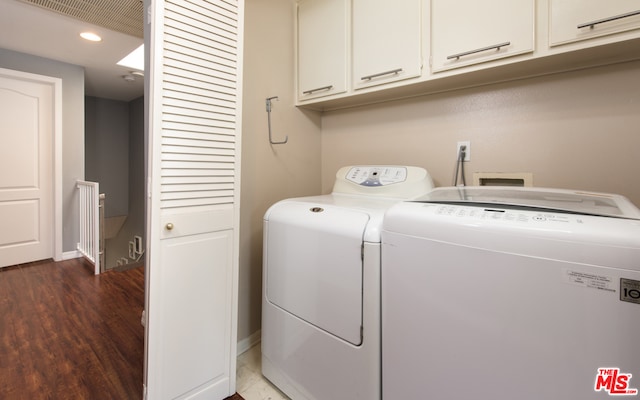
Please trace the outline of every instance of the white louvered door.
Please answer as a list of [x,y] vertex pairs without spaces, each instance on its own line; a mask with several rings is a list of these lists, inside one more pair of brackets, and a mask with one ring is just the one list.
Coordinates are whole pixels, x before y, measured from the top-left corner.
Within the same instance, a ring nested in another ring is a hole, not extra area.
[[151,5],[149,80],[149,171],[150,187],[148,203],[148,265],[146,309],[146,399],[223,399],[235,392],[239,194],[239,172],[243,0],[154,0]]

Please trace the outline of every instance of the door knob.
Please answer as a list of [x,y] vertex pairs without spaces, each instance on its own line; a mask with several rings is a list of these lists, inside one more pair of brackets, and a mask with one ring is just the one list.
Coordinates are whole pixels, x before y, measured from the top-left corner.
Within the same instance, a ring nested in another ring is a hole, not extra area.
[[175,226],[171,223],[167,223],[165,227],[167,229],[165,230],[171,231],[174,227]]

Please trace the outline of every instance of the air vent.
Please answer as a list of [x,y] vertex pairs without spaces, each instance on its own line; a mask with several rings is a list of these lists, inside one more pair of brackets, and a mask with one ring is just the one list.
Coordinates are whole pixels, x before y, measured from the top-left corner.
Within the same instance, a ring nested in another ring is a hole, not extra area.
[[35,5],[40,7],[60,14],[115,31],[136,37],[143,38],[143,3],[139,0],[20,0],[24,3]]

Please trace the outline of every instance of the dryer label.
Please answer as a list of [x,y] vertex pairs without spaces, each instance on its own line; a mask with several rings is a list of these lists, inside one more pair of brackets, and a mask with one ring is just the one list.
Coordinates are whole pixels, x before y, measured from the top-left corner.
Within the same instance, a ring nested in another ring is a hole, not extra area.
[[611,292],[615,292],[616,290],[613,286],[614,279],[610,276],[596,274],[580,271],[564,269],[566,282],[573,284],[589,288]]
[[638,304],[640,304],[640,281],[629,279],[624,278],[620,278],[620,300],[623,301]]

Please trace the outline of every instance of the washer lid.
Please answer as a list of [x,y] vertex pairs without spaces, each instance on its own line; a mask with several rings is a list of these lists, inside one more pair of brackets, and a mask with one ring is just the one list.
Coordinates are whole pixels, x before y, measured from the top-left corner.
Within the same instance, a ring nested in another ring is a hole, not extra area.
[[507,207],[514,208],[541,209],[555,212],[635,219],[640,219],[640,210],[626,198],[620,195],[612,194],[544,188],[506,187],[448,187],[438,188],[415,200],[421,202],[451,204],[458,204]]

